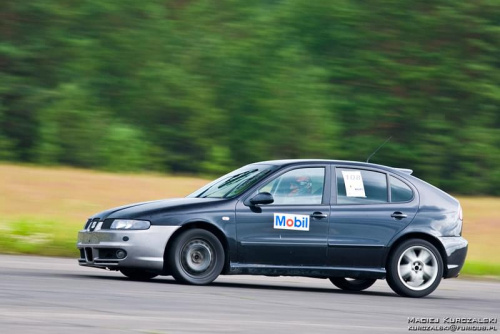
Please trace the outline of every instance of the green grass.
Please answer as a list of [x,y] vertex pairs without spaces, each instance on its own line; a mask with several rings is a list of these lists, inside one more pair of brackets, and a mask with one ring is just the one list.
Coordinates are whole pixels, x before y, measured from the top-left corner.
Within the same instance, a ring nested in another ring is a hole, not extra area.
[[0,253],[9,254],[28,254],[49,256],[78,257],[78,252],[76,248],[77,230],[74,226],[55,221],[39,220],[27,218],[8,222],[0,225]]
[[461,271],[461,275],[466,276],[486,276],[500,278],[500,263],[490,263],[474,261],[467,261]]

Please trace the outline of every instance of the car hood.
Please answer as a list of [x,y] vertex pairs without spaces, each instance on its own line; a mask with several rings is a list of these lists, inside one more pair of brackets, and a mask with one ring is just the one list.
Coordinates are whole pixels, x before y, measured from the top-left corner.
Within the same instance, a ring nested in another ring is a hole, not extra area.
[[224,199],[216,198],[175,198],[173,199],[167,199],[145,202],[135,203],[122,206],[103,211],[92,216],[91,219],[98,218],[101,220],[108,218],[119,218],[130,219],[137,218],[181,208],[188,208],[206,205],[206,204],[221,201]]

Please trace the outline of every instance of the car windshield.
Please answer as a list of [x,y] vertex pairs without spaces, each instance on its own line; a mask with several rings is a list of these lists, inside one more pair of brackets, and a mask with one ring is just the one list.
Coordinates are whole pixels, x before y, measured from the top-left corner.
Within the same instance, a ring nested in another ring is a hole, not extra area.
[[230,198],[241,194],[249,188],[268,175],[277,168],[276,166],[260,164],[255,164],[251,165],[248,165],[227,174],[219,178],[191,194],[186,197],[211,198]]

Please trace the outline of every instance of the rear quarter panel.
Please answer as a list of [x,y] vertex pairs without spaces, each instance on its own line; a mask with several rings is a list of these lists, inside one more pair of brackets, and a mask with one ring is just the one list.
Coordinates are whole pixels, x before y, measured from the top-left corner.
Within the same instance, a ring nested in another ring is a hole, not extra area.
[[430,234],[436,237],[458,237],[461,233],[461,222],[458,217],[459,213],[459,204],[458,200],[441,190],[413,176],[406,176],[406,179],[410,181],[416,187],[420,197],[420,206],[414,219],[395,239],[404,234],[415,232],[420,232]]

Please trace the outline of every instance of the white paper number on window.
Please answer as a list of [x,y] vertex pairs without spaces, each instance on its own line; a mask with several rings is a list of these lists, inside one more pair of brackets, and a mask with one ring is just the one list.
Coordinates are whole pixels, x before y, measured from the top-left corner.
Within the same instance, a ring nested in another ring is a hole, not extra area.
[[364,187],[362,176],[360,171],[342,171],[342,173],[344,180],[346,191],[346,197],[366,197]]

